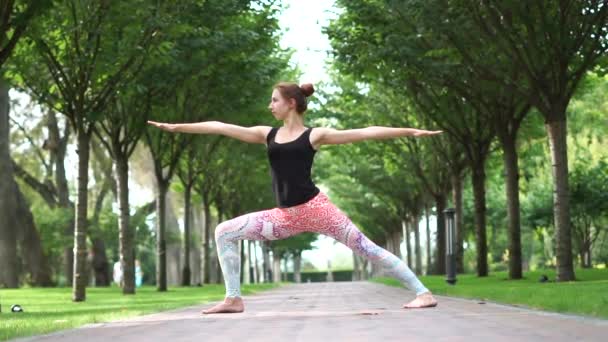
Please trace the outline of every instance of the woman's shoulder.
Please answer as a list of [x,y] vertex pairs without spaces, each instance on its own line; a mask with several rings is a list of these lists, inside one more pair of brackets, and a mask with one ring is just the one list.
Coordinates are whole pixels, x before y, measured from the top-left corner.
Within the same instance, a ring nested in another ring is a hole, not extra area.
[[309,139],[311,144],[315,150],[319,149],[321,145],[321,141],[324,136],[330,129],[331,128],[321,127],[310,127],[309,130],[310,130],[310,134]]
[[332,129],[331,128],[323,127],[311,127],[309,128],[311,137],[314,136],[322,136]]

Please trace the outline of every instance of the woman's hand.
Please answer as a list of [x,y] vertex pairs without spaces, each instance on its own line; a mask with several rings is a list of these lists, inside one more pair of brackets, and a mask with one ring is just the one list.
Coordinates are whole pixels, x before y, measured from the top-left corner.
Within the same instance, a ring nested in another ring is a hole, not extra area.
[[419,130],[412,135],[415,137],[419,137],[430,136],[440,134],[444,131],[441,130],[435,131]]
[[162,123],[148,120],[147,123],[160,129],[163,130],[171,132],[175,132],[177,128],[177,124]]

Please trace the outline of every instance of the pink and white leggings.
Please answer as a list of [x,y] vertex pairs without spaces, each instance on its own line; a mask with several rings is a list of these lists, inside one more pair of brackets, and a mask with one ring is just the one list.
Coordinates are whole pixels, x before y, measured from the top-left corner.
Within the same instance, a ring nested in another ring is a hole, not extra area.
[[361,233],[348,217],[332,204],[324,193],[320,192],[314,198],[303,204],[287,208],[277,208],[249,213],[221,223],[216,227],[215,234],[216,244],[220,263],[224,277],[227,297],[240,297],[240,255],[238,251],[238,241],[243,239],[250,240],[279,240],[304,232],[312,232],[327,235],[343,243],[356,253],[379,265],[386,271],[416,293],[417,295],[428,291],[406,264],[393,254],[378,246]]

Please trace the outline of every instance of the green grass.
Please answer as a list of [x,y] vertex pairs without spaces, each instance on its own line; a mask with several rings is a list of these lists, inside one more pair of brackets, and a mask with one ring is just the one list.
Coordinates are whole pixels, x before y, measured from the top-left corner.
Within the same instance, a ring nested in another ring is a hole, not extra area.
[[[608,269],[579,269],[575,271],[577,279],[575,282],[557,282],[540,283],[539,279],[543,273],[551,280],[555,279],[555,270],[525,272],[523,280],[508,280],[507,272],[496,272],[487,277],[480,278],[475,275],[458,275],[456,285],[452,286],[445,283],[445,276],[424,276],[419,278],[434,294],[477,299],[508,304],[518,305],[548,311],[585,315],[603,318],[608,318]],[[374,278],[373,281],[393,286],[402,286],[398,281],[388,278]]]
[[[179,287],[171,288],[166,292],[157,292],[155,287],[138,287],[136,295],[123,295],[120,288],[116,287],[106,288],[87,288],[87,301],[75,303],[71,299],[71,288],[44,288],[0,289],[0,302],[2,306],[2,312],[0,316],[0,341],[13,338],[47,333],[60,330],[78,327],[90,323],[104,322],[204,303],[223,299],[225,294],[224,285],[206,285],[202,287]],[[242,293],[246,295],[278,286],[277,284],[242,285]],[[19,304],[24,309],[24,313],[10,313],[11,304]]]

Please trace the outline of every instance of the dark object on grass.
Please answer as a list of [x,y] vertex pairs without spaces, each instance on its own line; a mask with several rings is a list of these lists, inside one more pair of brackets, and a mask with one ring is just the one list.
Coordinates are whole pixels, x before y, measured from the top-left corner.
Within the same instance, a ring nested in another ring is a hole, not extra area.
[[24,311],[23,310],[21,306],[17,304],[15,304],[11,306],[11,312],[15,313],[19,313]]
[[549,281],[548,277],[547,276],[543,274],[543,276],[542,274],[539,280],[539,282],[544,283]]

